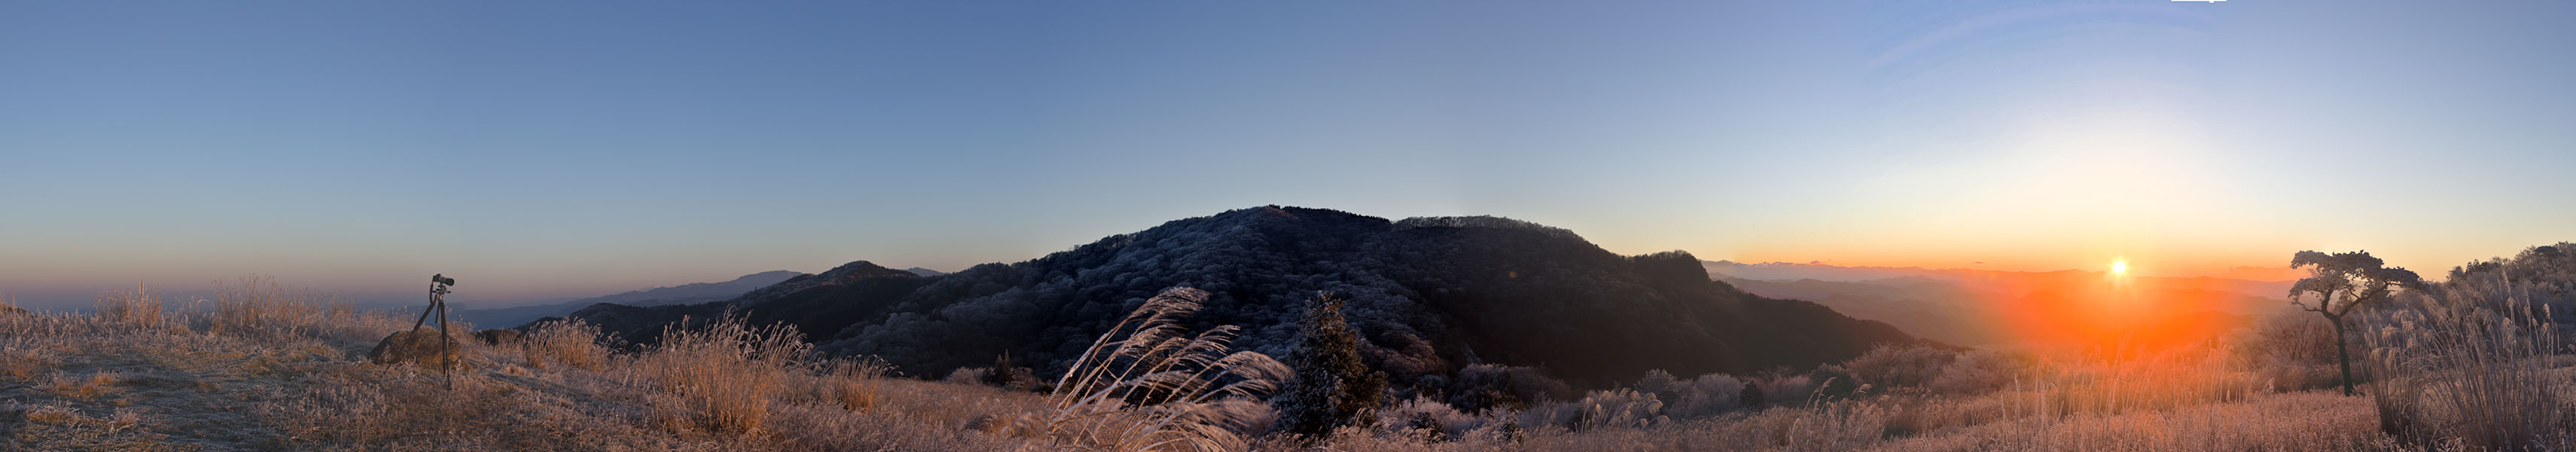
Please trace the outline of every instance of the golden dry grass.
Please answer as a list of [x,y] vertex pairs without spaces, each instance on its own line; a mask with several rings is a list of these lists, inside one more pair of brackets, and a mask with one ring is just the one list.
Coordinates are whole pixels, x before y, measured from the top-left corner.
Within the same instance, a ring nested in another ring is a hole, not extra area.
[[[465,339],[467,368],[449,388],[434,369],[367,364],[362,355],[377,339],[410,326],[409,317],[347,309],[325,297],[256,279],[242,281],[221,299],[166,303],[148,287],[101,297],[101,315],[50,312],[0,316],[0,450],[749,450],[814,451],[1169,450],[1210,445],[1257,450],[1307,450],[1262,431],[1258,403],[1068,404],[1066,400],[1126,400],[1083,388],[1196,380],[1119,377],[1065,385],[1057,397],[982,386],[884,377],[879,363],[813,356],[789,329],[751,327],[728,319],[669,333],[662,344],[619,352],[579,323],[539,327],[522,343],[496,347]],[[1338,451],[1882,450],[1886,451],[2223,450],[2470,450],[2462,440],[2419,442],[2379,433],[2378,401],[2323,392],[2275,392],[2223,347],[2100,359],[2073,355],[2019,362],[2020,370],[1989,372],[2010,383],[1961,394],[1914,387],[1864,389],[1854,397],[1814,399],[1804,376],[1773,376],[1764,388],[1781,390],[1770,409],[1677,419],[1662,412],[1665,402],[1635,391],[1596,391],[1584,400],[1538,403],[1523,411],[1457,412],[1434,400],[1418,399],[1394,408],[1373,428],[1345,428],[1316,446]],[[2569,362],[2544,360],[2516,363],[2536,378],[2576,385]],[[1142,342],[1192,350],[1207,337],[1173,330]],[[2576,406],[2562,389],[2541,402],[2562,411]],[[1112,366],[1100,375],[1146,375],[1173,368],[1150,365],[1134,373]]]
[[1206,452],[1240,450],[1249,446],[1245,433],[1268,425],[1272,412],[1262,399],[1276,390],[1289,373],[1286,366],[1261,353],[1230,350],[1235,327],[1225,325],[1194,334],[1183,322],[1200,308],[1209,293],[1194,288],[1169,289],[1148,300],[1095,342],[1060,379],[1049,399],[1051,410],[1020,423],[1027,432],[1042,434],[1053,448],[1072,450],[1128,451],[1189,450]]
[[597,328],[577,320],[562,322],[554,322],[536,326],[521,344],[522,357],[531,369],[544,369],[553,364],[565,365],[580,369],[597,371],[607,363],[609,355],[608,348],[595,342],[600,335]]
[[2402,294],[2391,308],[2366,320],[2365,338],[2372,346],[2363,365],[2377,376],[2369,387],[2380,414],[2381,426],[2409,444],[2430,447],[2452,444],[2481,449],[2508,450],[2576,450],[2576,414],[2569,409],[2576,398],[2576,385],[2562,369],[2570,357],[2545,309],[2531,303],[2533,288],[2495,273],[2454,281],[2435,292]]
[[1043,396],[967,386],[884,379],[882,365],[856,360],[814,358],[786,329],[746,327],[737,322],[714,322],[710,328],[674,332],[665,343],[633,353],[613,353],[592,328],[572,324],[539,328],[526,343],[496,349],[462,337],[471,328],[455,328],[467,361],[451,386],[433,369],[368,364],[363,355],[379,338],[410,326],[411,318],[391,312],[360,312],[311,291],[285,289],[256,277],[222,287],[219,299],[164,303],[160,292],[145,287],[101,297],[99,314],[44,312],[0,317],[0,381],[0,427],[0,450],[815,450],[1045,450],[1036,440],[974,427],[1045,410]]

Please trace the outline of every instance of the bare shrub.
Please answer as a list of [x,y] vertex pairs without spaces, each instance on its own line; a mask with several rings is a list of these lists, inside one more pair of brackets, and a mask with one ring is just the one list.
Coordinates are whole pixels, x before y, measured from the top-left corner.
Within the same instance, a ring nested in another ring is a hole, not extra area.
[[740,318],[726,317],[706,324],[703,328],[665,328],[660,342],[620,363],[621,377],[633,385],[662,389],[679,403],[660,407],[676,409],[664,412],[666,425],[693,427],[704,431],[750,435],[759,434],[772,406],[787,389],[787,376],[799,370],[800,362],[808,357],[811,345],[801,341],[800,333],[790,326],[778,324],[757,328],[746,326]]
[[876,407],[881,385],[879,381],[888,368],[881,361],[853,359],[832,359],[814,366],[814,372],[803,375],[805,387],[813,399],[851,410],[866,409]]
[[1661,370],[1651,370],[1633,387],[1639,392],[1653,395],[1665,404],[1661,414],[1676,419],[1698,418],[1718,415],[1738,408],[1739,400],[1745,392],[1745,383],[1735,377],[1713,373],[1690,379],[1677,380],[1672,375]]
[[1639,428],[1665,421],[1661,412],[1665,404],[1654,395],[1627,389],[1588,392],[1584,398],[1569,402],[1554,403],[1524,411],[1520,418],[1524,425],[1551,425],[1577,430],[1618,427]]
[[97,317],[108,322],[138,327],[157,328],[163,325],[164,313],[164,305],[161,292],[137,283],[136,289],[130,292],[118,290],[100,296],[96,299]]
[[1029,391],[1042,388],[1045,383],[1035,378],[1033,369],[1026,367],[1012,367],[1009,372],[998,372],[995,367],[962,367],[954,370],[940,381],[951,383],[983,385],[1018,391]]
[[1860,382],[1884,388],[1897,387],[1921,388],[1932,385],[1932,381],[1941,377],[1942,368],[1949,365],[1952,358],[1951,352],[1920,345],[1881,345],[1842,364],[1843,368],[1851,371],[1853,377],[1859,378]]
[[2340,384],[2335,370],[2336,337],[2329,323],[2311,316],[2294,313],[2282,313],[2263,317],[2253,327],[2240,335],[2233,348],[2240,365],[2256,373],[2258,377],[2277,390],[2294,391],[2318,388]]
[[1929,389],[1935,392],[1945,394],[1970,395],[1986,393],[2002,389],[2013,383],[2024,379],[2033,366],[2033,360],[2027,356],[1986,349],[1980,349],[1961,354],[1942,367],[1941,374],[1932,381]]
[[1636,383],[1632,384],[1631,388],[1643,393],[1655,394],[1668,397],[1672,388],[1677,381],[1676,377],[1664,369],[1650,369]]
[[1869,384],[1862,382],[1848,370],[1839,365],[1830,364],[1816,367],[1806,375],[1814,385],[1813,392],[1805,396],[1803,400],[1814,401],[1851,398],[1873,389]]
[[1806,375],[1793,375],[1789,376],[1774,376],[1763,379],[1757,386],[1763,397],[1770,405],[1783,406],[1793,406],[1805,403],[1815,395],[1818,386]]
[[13,380],[28,381],[33,380],[39,373],[59,365],[59,359],[52,354],[32,347],[13,347],[0,349],[0,375]]
[[1250,351],[1230,352],[1230,341],[1239,328],[1223,325],[1195,335],[1181,322],[1198,310],[1208,294],[1197,289],[1174,288],[1152,297],[1093,343],[1059,381],[1049,399],[1052,410],[1034,421],[1057,447],[1121,451],[1183,449],[1209,451],[1246,449],[1243,434],[1268,420],[1268,408],[1259,398],[1277,390],[1290,370],[1268,356]]
[[1375,424],[1380,435],[1409,436],[1425,440],[1435,440],[1460,437],[1485,426],[1487,419],[1461,412],[1442,402],[1425,397],[1418,397],[1388,407],[1378,412],[1379,419]]
[[1659,398],[1668,403],[1662,411],[1665,415],[1676,419],[1710,417],[1736,410],[1741,407],[1740,397],[1744,394],[1745,383],[1736,377],[1712,373],[1688,380],[1674,382],[1668,394],[1658,393]]
[[1038,381],[1034,369],[1015,365],[1011,361],[1009,353],[1006,351],[997,357],[995,365],[984,374],[981,383],[1018,391],[1027,391],[1039,388],[1042,383]]
[[597,327],[577,319],[568,319],[563,321],[547,322],[535,327],[521,344],[523,355],[530,367],[544,369],[549,361],[587,370],[599,370],[607,362],[610,355],[608,348],[599,343],[600,336]]
[[1481,410],[1493,408],[1519,409],[1549,401],[1572,399],[1577,393],[1570,384],[1548,376],[1537,368],[1479,363],[1470,365],[1458,371],[1447,392],[1449,405],[1467,410]]
[[270,277],[254,275],[242,277],[229,284],[221,284],[211,309],[203,314],[200,328],[213,333],[268,340],[283,340],[297,338],[313,338],[349,341],[367,341],[399,329],[404,325],[394,325],[389,322],[366,322],[350,304],[334,296],[308,289],[288,289]]

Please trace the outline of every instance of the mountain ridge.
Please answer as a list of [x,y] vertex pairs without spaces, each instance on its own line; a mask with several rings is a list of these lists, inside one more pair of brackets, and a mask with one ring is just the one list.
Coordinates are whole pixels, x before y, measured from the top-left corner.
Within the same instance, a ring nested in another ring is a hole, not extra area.
[[1061,368],[1120,316],[1155,293],[1171,287],[1195,287],[1212,293],[1195,325],[1233,324],[1244,328],[1237,347],[1281,356],[1287,351],[1306,300],[1325,290],[1349,298],[1345,313],[1360,337],[1364,361],[1402,381],[1427,375],[1445,375],[1471,364],[1537,366],[1568,380],[1596,386],[1633,379],[1652,368],[1684,374],[1719,372],[1749,373],[1780,366],[1805,367],[1848,359],[1878,344],[1923,342],[1884,323],[1852,319],[1815,303],[1757,297],[1711,279],[1694,257],[1678,251],[1628,257],[1608,252],[1567,230],[1501,217],[1443,217],[1390,220],[1334,210],[1264,206],[1171,221],[1134,233],[1120,234],[1019,263],[987,263],[942,276],[922,276],[856,261],[837,274],[781,282],[720,303],[755,324],[793,324],[826,353],[878,356],[914,375],[942,375],[951,369],[988,363],[1002,352],[1021,362]]

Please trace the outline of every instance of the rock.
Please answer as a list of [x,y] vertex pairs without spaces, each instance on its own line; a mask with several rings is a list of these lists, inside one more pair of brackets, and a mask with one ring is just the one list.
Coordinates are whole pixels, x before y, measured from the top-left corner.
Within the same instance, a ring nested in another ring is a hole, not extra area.
[[[461,356],[462,346],[453,337],[442,337],[438,329],[433,327],[422,327],[411,331],[395,333],[385,338],[369,352],[370,361],[377,364],[409,363],[432,369],[438,368],[446,362],[452,362],[463,368],[464,362]],[[441,356],[441,342],[445,342],[445,360]]]
[[494,346],[511,346],[523,343],[525,339],[525,334],[519,331],[506,329],[486,329],[475,334],[476,338],[485,345]]

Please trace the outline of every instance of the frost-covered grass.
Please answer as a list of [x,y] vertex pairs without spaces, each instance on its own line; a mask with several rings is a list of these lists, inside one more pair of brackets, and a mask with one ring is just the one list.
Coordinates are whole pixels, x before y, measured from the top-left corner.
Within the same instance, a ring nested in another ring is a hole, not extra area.
[[1032,450],[1028,439],[988,434],[968,427],[982,421],[1036,411],[1046,404],[1040,396],[985,388],[884,378],[876,365],[802,355],[802,344],[781,331],[717,322],[714,328],[676,334],[662,346],[617,355],[596,343],[595,332],[576,325],[540,330],[528,344],[493,347],[463,337],[471,328],[457,328],[466,362],[450,388],[435,369],[368,364],[364,355],[379,338],[410,326],[412,319],[385,312],[354,312],[311,292],[282,289],[263,283],[231,286],[220,300],[169,301],[147,288],[101,297],[102,315],[50,312],[0,313],[0,450]]
[[[789,330],[718,321],[703,329],[674,332],[660,345],[620,352],[599,343],[597,331],[574,323],[542,327],[520,344],[493,346],[464,338],[466,366],[449,389],[436,370],[368,364],[363,355],[377,339],[410,326],[408,317],[339,308],[328,298],[253,279],[216,300],[164,300],[147,288],[101,297],[102,314],[0,313],[0,450],[1165,450],[1190,449],[1313,450],[1264,431],[1266,410],[1214,386],[1283,372],[1257,360],[1212,367],[1232,356],[1218,339],[1159,320],[1148,334],[1116,333],[1099,341],[1102,358],[1055,382],[1056,395],[886,376],[868,361],[818,357]],[[2421,372],[2388,377],[2434,389],[2350,397],[2270,381],[2262,357],[2286,354],[2243,349],[2277,341],[2108,357],[1886,349],[1824,371],[1685,376],[1651,374],[1626,387],[1533,398],[1477,411],[1456,409],[1453,394],[1413,392],[1380,409],[1371,428],[1345,427],[1313,447],[1339,451],[1884,450],[1888,451],[2223,450],[2473,450],[2480,425],[2533,426],[2545,442],[2575,404],[2576,390],[2524,388],[2530,384],[2576,385],[2574,363],[2529,349],[2502,359],[2454,364],[2495,366],[2488,372]],[[2404,437],[2381,433],[2381,409],[2395,405],[2428,421]],[[2529,395],[2516,405],[2460,404],[2496,392]],[[2439,350],[2388,349],[2392,357],[2453,357]]]
[[2413,444],[2434,445],[2452,443],[2471,447],[2508,450],[2576,450],[2576,374],[2565,368],[2574,357],[2548,318],[2551,308],[2532,302],[2538,287],[2514,282],[2504,274],[2488,273],[2455,279],[2438,290],[2398,297],[2397,305],[2369,319],[2365,337],[2372,346],[2365,366],[2377,375],[2371,385],[2384,429]]

